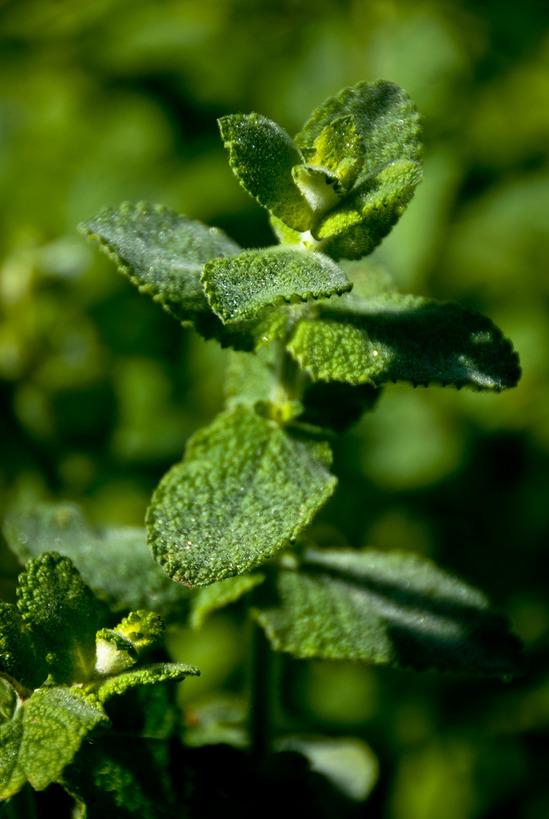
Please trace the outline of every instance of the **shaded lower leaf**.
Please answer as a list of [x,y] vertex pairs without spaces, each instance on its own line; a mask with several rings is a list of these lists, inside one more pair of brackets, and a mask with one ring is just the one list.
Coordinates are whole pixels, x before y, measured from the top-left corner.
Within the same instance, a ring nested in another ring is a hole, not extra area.
[[238,406],[218,417],[209,427],[200,431],[189,441],[184,459],[170,470],[157,487],[147,514],[149,537],[155,557],[172,578],[190,585],[205,585],[224,578],[244,573],[267,560],[299,534],[334,491],[336,480],[327,470],[332,457],[328,444],[293,438],[275,423],[258,415],[246,406]]
[[136,204],[124,203],[119,207],[106,209],[97,216],[83,223],[82,230],[100,243],[101,247],[113,258],[119,268],[141,291],[150,295],[178,320],[187,323],[195,323],[207,318],[210,312],[200,281],[200,274],[204,264],[212,258],[238,253],[239,247],[221,231],[180,215],[163,206],[140,202]]
[[288,652],[300,658],[312,657],[357,660],[374,664],[490,675],[504,675],[516,671],[520,658],[520,644],[509,632],[505,620],[492,612],[484,596],[478,591],[443,571],[426,559],[407,553],[340,550],[311,550],[306,553],[299,570],[279,570],[276,581],[276,601],[262,605],[253,612],[275,649]]
[[288,350],[305,370],[315,379],[379,385],[387,381],[405,380],[417,384],[441,383],[496,391],[515,386],[520,376],[518,358],[511,344],[489,318],[449,303],[439,303],[418,297],[390,293],[366,300],[348,300],[339,305],[320,307],[317,320],[304,320],[298,326],[288,346]]
[[8,799],[20,790],[26,782],[26,774],[20,758],[20,751],[23,734],[23,711],[20,704],[9,720],[0,721],[0,800]]
[[234,257],[215,259],[205,265],[202,281],[211,307],[225,324],[254,317],[267,307],[287,302],[305,301],[338,295],[351,289],[351,284],[340,268],[328,257],[320,253],[285,247],[274,247],[265,249],[247,250]]
[[98,597],[103,598],[113,610],[149,608],[162,611],[181,605],[188,595],[186,591],[168,579],[155,562],[147,543],[144,529],[133,527],[96,528],[88,521],[80,507],[71,503],[40,503],[28,508],[13,510],[6,518],[3,531],[9,546],[22,563],[52,549],[71,558],[83,579]]
[[200,628],[209,614],[239,599],[265,580],[265,576],[259,573],[244,575],[228,578],[209,585],[198,590],[191,599],[191,606],[190,623],[193,628]]

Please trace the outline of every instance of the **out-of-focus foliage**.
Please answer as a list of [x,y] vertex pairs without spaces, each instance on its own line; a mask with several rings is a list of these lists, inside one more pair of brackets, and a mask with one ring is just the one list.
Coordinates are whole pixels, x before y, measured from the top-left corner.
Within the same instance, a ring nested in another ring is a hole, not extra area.
[[[124,199],[160,201],[189,217],[222,227],[244,247],[273,244],[267,218],[233,181],[215,125],[218,115],[256,109],[295,133],[308,111],[345,85],[381,77],[404,86],[424,114],[425,178],[395,231],[374,252],[404,289],[451,300],[486,313],[516,342],[524,375],[518,389],[496,396],[388,387],[374,412],[344,437],[335,454],[340,488],[316,527],[325,547],[352,545],[420,551],[482,588],[511,616],[530,656],[528,676],[511,684],[473,683],[321,663],[284,665],[284,717],[294,728],[360,734],[381,758],[380,781],[367,804],[369,813],[395,819],[473,819],[511,813],[533,819],[549,813],[546,779],[549,718],[548,650],[549,606],[543,569],[549,532],[549,342],[546,214],[549,208],[549,41],[544,4],[533,0],[522,4],[392,0],[320,0],[316,2],[228,0],[214,2],[102,0],[88,5],[68,0],[8,0],[0,5],[2,88],[0,92],[0,275],[1,515],[16,499],[53,497],[82,502],[97,524],[141,525],[150,492],[194,430],[210,420],[221,405],[221,371],[228,356],[213,342],[200,342],[113,273],[76,234],[76,223]],[[173,655],[203,668],[202,687],[189,685],[180,702],[191,710],[193,696],[240,689],[242,656],[238,613],[213,616],[200,634],[173,627],[168,638]],[[6,549],[1,552],[0,592],[13,596],[16,566]]]

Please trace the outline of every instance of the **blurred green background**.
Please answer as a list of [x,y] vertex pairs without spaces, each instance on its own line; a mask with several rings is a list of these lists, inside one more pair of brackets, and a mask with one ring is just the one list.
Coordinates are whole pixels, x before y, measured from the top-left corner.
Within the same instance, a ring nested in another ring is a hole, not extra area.
[[[243,193],[230,172],[216,129],[216,118],[228,112],[257,110],[295,132],[314,105],[346,84],[381,78],[399,82],[413,96],[425,120],[425,179],[400,223],[375,254],[404,289],[460,302],[489,314],[515,342],[524,368],[519,388],[503,395],[388,387],[374,413],[340,440],[335,457],[341,485],[317,526],[324,542],[418,550],[488,591],[494,602],[510,616],[528,651],[528,673],[514,683],[481,682],[325,663],[284,663],[285,716],[310,729],[363,736],[380,759],[381,775],[366,813],[386,819],[489,819],[506,815],[534,819],[549,816],[548,760],[549,724],[549,606],[546,552],[549,541],[549,224],[549,33],[545,3],[318,0],[94,0],[17,0],[0,3],[0,453],[0,513],[23,497],[67,498],[82,502],[96,522],[141,523],[150,492],[167,467],[179,458],[188,434],[211,419],[221,404],[225,352],[196,338],[133,289],[77,233],[76,224],[105,205],[139,199],[157,201],[222,228],[247,247],[273,243],[265,212]],[[205,633],[173,632],[174,650],[202,667],[204,676],[184,693],[188,703],[218,689],[238,689],[242,677],[241,620],[238,610],[213,618]],[[18,566],[2,546],[0,591],[9,598]]]

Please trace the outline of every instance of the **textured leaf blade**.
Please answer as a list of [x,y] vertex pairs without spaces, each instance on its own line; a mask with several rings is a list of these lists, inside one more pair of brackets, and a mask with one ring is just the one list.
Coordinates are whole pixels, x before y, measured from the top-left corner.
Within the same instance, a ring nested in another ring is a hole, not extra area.
[[509,633],[505,621],[491,611],[485,598],[480,592],[446,573],[426,559],[407,553],[340,550],[309,550],[299,570],[280,570],[277,579],[278,603],[255,610],[255,615],[275,648],[303,658],[312,657],[359,660],[374,664],[490,675],[508,674],[516,671],[520,656],[519,642]]
[[400,159],[421,160],[420,125],[416,109],[406,92],[394,83],[382,81],[372,83],[362,82],[344,89],[336,95],[324,101],[312,114],[302,129],[295,137],[295,142],[305,154],[312,149],[316,149],[315,142],[321,135],[324,129],[341,117],[351,117],[355,128],[363,142],[363,165],[358,183],[387,163]]
[[198,590],[193,596],[191,602],[191,608],[190,623],[193,628],[199,629],[210,614],[217,610],[235,602],[265,580],[265,575],[258,573],[231,577],[211,584]]
[[38,689],[24,705],[23,732],[20,750],[20,760],[28,780],[36,790],[41,790],[60,777],[64,767],[71,762],[87,734],[100,725],[108,726],[109,721],[101,706],[93,699],[73,689],[60,687]]
[[126,276],[142,291],[157,301],[174,317],[185,324],[192,323],[208,337],[216,334],[216,322],[212,316],[200,282],[200,274],[205,263],[214,258],[238,253],[239,247],[221,231],[180,215],[160,205],[123,203],[119,208],[109,208],[82,224],[82,230],[99,243]]
[[264,308],[288,302],[305,301],[339,295],[350,290],[352,285],[337,264],[323,254],[290,248],[277,247],[259,250],[249,250],[231,258],[214,259],[206,265],[202,277],[203,285],[211,307],[225,324],[257,316]]
[[[329,129],[339,122],[351,122],[360,140],[360,170],[356,175],[348,197],[330,210],[313,230],[315,237],[323,242],[322,249],[334,258],[359,258],[371,252],[397,221],[413,194],[414,190],[421,178],[421,150],[419,118],[414,106],[407,94],[395,84],[383,81],[372,83],[362,83],[345,89],[334,97],[328,99],[315,110],[295,141],[308,159],[323,144],[336,146],[335,137],[329,138]],[[345,149],[345,139],[341,146],[348,156],[358,157],[359,151],[356,140],[352,143],[354,147]],[[340,156],[340,149],[334,148],[334,154]]]
[[57,683],[86,679],[93,669],[95,661],[95,635],[103,620],[105,613],[102,606],[85,583],[70,559],[55,552],[47,552],[28,562],[19,578],[17,592],[17,606],[23,622],[30,632],[34,643],[46,657],[48,669]]
[[349,189],[356,180],[364,161],[364,149],[362,137],[357,128],[354,116],[348,115],[333,119],[327,123],[315,139],[312,148],[305,148],[303,152],[309,166],[324,169],[335,177],[342,189]]
[[334,258],[358,259],[370,253],[392,229],[410,201],[416,188],[422,177],[421,165],[411,160],[395,160],[362,182],[342,204],[332,209],[322,220],[313,235],[322,241],[322,249]]
[[132,688],[154,685],[170,681],[178,682],[189,676],[200,676],[200,671],[194,666],[181,663],[153,663],[124,672],[108,678],[96,690],[97,696],[101,702],[105,702],[113,696],[121,695]]
[[350,299],[339,305],[321,307],[317,321],[307,320],[300,323],[288,346],[290,353],[314,379],[341,381],[354,384],[369,383],[377,386],[385,382],[401,380],[417,384],[439,383],[497,391],[515,386],[520,376],[518,358],[511,344],[487,317],[450,303],[439,303],[418,297],[390,293],[364,301]]
[[31,689],[41,684],[47,676],[48,672],[46,664],[37,657],[29,629],[25,624],[16,606],[12,604],[0,601],[0,672],[19,682],[23,687]]
[[219,120],[220,131],[225,146],[229,152],[229,159],[231,167],[243,188],[263,206],[295,230],[304,231],[310,227],[312,220],[312,212],[307,202],[294,183],[292,176],[292,168],[302,163],[303,158],[287,133],[274,122],[261,115],[253,113],[246,115],[237,114],[224,117]]
[[91,525],[79,507],[70,503],[53,504],[41,503],[26,509],[14,510],[7,516],[4,525],[4,534],[9,546],[22,563],[52,549],[70,558],[94,593],[116,610],[149,608],[159,612],[182,604],[188,595],[186,591],[170,580],[154,561],[143,529],[131,527],[115,527],[99,529]]
[[147,514],[149,537],[155,557],[172,578],[190,585],[205,585],[234,575],[243,574],[271,557],[301,531],[333,492],[336,480],[328,471],[331,455],[328,445],[292,438],[275,424],[243,406],[239,406],[217,418],[212,425],[198,432],[189,442],[184,460],[172,468],[162,480],[155,492]]

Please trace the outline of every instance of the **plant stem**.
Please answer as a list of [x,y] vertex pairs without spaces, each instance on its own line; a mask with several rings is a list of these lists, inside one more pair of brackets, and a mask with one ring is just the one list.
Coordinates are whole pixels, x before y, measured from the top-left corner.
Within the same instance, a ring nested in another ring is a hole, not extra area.
[[249,724],[250,740],[251,751],[256,759],[264,759],[270,753],[273,739],[273,718],[276,708],[276,694],[278,682],[273,653],[263,631],[257,624],[253,623],[251,639],[250,698]]

